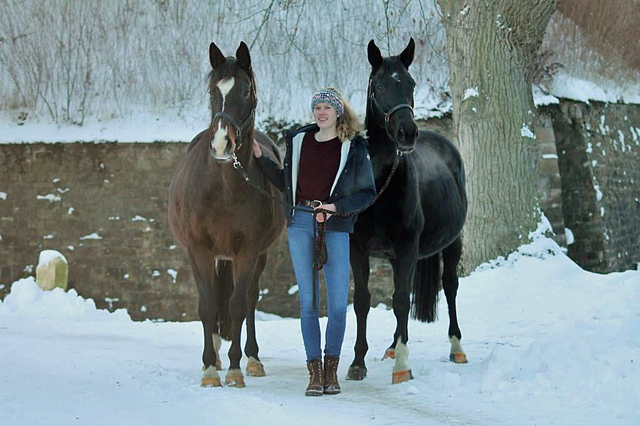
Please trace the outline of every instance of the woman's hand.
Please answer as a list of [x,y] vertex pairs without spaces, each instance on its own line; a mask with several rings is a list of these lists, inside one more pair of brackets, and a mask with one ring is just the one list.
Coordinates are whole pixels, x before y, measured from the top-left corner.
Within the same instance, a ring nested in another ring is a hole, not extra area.
[[[334,212],[337,210],[335,205],[333,204],[320,204],[319,206],[314,208],[314,210],[322,209]],[[321,212],[319,212],[315,214],[317,222],[321,223],[325,221],[325,214],[326,214],[326,220],[328,220],[332,215],[331,213],[327,213],[324,214]]]
[[262,152],[261,148],[256,140],[254,138],[253,143],[253,153],[256,158],[260,158],[262,156]]

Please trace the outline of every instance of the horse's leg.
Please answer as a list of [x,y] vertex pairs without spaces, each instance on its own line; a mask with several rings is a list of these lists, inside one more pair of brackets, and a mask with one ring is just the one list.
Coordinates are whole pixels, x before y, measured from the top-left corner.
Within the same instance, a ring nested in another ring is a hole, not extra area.
[[259,279],[266,266],[267,260],[267,253],[265,252],[259,256],[251,281],[249,292],[247,296],[247,305],[246,324],[247,336],[244,351],[248,359],[246,369],[247,375],[257,377],[264,377],[265,373],[263,365],[258,356],[259,348],[257,343],[255,325],[255,311],[259,294]]
[[225,381],[227,385],[238,387],[245,387],[244,377],[240,368],[240,361],[242,356],[241,339],[242,326],[246,316],[247,308],[247,296],[250,283],[257,258],[257,253],[241,253],[241,254],[234,259],[234,289],[229,302],[229,307],[230,313],[233,323],[233,331],[232,342],[228,352],[230,363]]
[[457,267],[461,256],[462,246],[461,238],[459,237],[449,246],[443,250],[443,272],[442,283],[448,306],[448,311],[450,323],[448,333],[449,338],[451,345],[450,360],[456,363],[468,363],[467,358],[460,343],[461,339],[461,332],[458,326],[456,304],[456,297],[459,283],[457,272]]
[[371,295],[368,289],[369,271],[369,251],[364,245],[352,238],[351,241],[350,253],[351,263],[354,279],[354,310],[356,315],[357,325],[357,335],[354,348],[355,354],[354,359],[349,369],[346,380],[361,380],[365,378],[367,374],[367,370],[364,359],[368,349],[366,333],[367,322],[367,318],[370,308]]
[[217,357],[216,349],[214,347],[214,336],[218,331],[216,322],[217,314],[213,292],[213,261],[208,252],[203,249],[189,250],[189,257],[193,273],[198,287],[199,297],[198,311],[200,319],[203,325],[204,337],[204,349],[202,357],[204,373],[201,382],[201,386],[210,386],[217,387],[221,386],[221,381],[216,369]]
[[394,276],[394,292],[392,302],[395,318],[396,316],[397,325],[393,342],[387,352],[392,351],[395,362],[392,375],[392,384],[405,382],[411,379],[412,375],[408,364],[409,350],[407,345],[408,339],[408,318],[410,307],[410,286],[412,282],[417,260],[417,247],[414,249],[409,249],[405,246],[395,250],[397,258],[392,261]]

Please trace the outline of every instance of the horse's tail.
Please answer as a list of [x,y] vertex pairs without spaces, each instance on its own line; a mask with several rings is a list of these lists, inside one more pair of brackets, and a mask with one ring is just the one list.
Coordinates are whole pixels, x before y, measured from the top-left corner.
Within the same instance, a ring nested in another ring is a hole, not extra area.
[[416,266],[413,283],[412,294],[412,317],[422,322],[434,322],[437,316],[437,310],[438,294],[441,287],[440,261],[441,255],[439,252],[427,258],[418,259]]
[[216,260],[214,286],[215,303],[217,304],[219,332],[222,339],[231,340],[233,335],[233,323],[230,314],[229,305],[229,301],[234,289],[233,276],[233,265],[231,260]]

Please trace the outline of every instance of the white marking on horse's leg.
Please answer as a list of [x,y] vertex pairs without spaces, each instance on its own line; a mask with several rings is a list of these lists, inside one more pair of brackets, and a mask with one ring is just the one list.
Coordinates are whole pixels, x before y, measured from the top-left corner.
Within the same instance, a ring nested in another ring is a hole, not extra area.
[[227,385],[240,388],[244,388],[246,385],[244,381],[244,377],[240,369],[229,369],[227,373],[225,381]]
[[235,83],[235,79],[232,77],[226,80],[221,80],[221,81],[217,83],[217,88],[218,87],[221,93],[222,97],[222,102],[221,111],[224,111],[224,105],[226,98],[226,97],[233,87]]
[[401,338],[398,338],[396,343],[395,352],[395,363],[392,374],[392,384],[396,384],[406,382],[412,378],[408,363],[409,353],[408,346],[401,342]]
[[409,357],[409,350],[408,346],[401,342],[401,338],[398,338],[395,349],[395,363],[393,371],[408,371],[409,369],[408,361]]
[[453,336],[449,338],[449,339],[451,346],[451,353],[463,353],[464,351],[459,340],[456,336]]
[[250,356],[247,361],[246,371],[248,376],[259,377],[264,377],[265,375],[264,367],[262,363],[254,357]]
[[216,359],[216,367],[217,371],[222,369],[222,365],[221,360],[219,355],[219,351],[221,348],[222,344],[221,339],[219,334],[213,334],[213,343]]
[[463,364],[468,362],[466,355],[463,349],[459,340],[456,336],[452,336],[449,338],[451,345],[450,360],[458,364]]
[[201,387],[221,387],[221,380],[219,374],[214,366],[210,366],[205,369],[201,381]]

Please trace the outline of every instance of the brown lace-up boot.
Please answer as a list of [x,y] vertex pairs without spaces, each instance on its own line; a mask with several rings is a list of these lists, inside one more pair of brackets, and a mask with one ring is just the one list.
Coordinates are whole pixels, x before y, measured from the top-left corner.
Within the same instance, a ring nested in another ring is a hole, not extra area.
[[322,360],[316,359],[318,360],[312,360],[307,363],[307,367],[309,371],[310,377],[309,385],[307,387],[305,393],[306,396],[321,396],[323,393],[323,377]]
[[335,357],[325,357],[324,362],[325,366],[324,373],[324,393],[331,395],[338,394],[342,391],[338,382],[337,373],[339,361],[339,358]]

